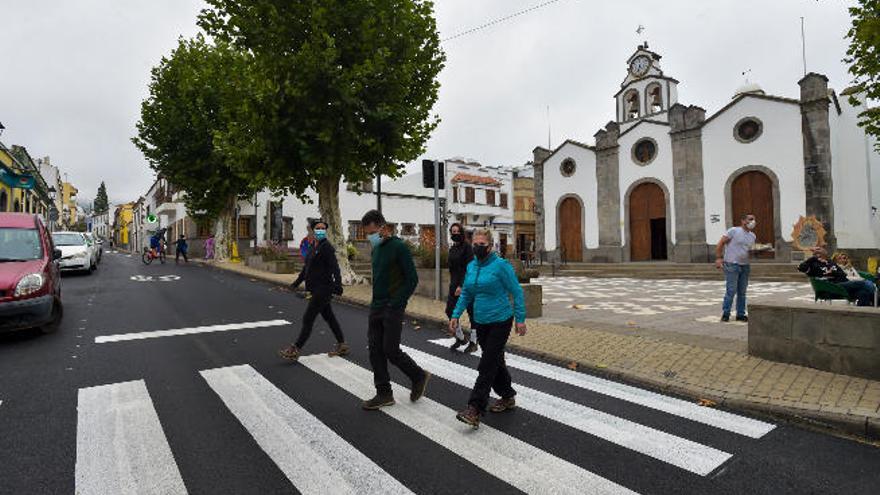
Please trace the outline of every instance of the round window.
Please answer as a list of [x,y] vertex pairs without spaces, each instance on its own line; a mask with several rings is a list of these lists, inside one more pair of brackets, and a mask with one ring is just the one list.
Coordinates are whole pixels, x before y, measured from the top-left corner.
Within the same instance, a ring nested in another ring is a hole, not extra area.
[[570,177],[575,173],[576,169],[576,163],[570,158],[563,161],[560,167],[561,174],[565,177]]
[[736,140],[743,143],[747,143],[755,141],[762,133],[763,127],[762,123],[759,119],[752,117],[746,117],[738,122],[734,128],[734,136]]
[[635,162],[641,165],[646,165],[653,161],[657,153],[657,142],[650,138],[643,138],[635,143],[632,149],[632,157]]

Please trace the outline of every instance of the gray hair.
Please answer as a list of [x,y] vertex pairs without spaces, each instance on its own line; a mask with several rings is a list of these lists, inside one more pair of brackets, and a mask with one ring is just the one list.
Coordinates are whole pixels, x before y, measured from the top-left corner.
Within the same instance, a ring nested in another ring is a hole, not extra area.
[[486,237],[490,246],[494,243],[492,232],[488,229],[484,228],[476,228],[472,235],[472,238],[476,238],[478,236],[482,236]]

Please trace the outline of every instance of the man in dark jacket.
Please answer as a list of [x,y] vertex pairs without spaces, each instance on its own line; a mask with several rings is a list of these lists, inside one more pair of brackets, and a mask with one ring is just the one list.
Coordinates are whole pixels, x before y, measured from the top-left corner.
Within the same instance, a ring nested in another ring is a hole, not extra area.
[[332,309],[331,303],[333,295],[342,295],[342,288],[340,270],[334,248],[326,238],[327,232],[327,223],[323,221],[317,221],[314,225],[314,232],[317,244],[309,252],[303,268],[295,282],[291,286],[295,291],[304,280],[307,289],[312,295],[303,317],[301,332],[296,342],[288,347],[279,351],[279,355],[283,358],[293,361],[297,360],[303,347],[311,334],[315,319],[319,313],[328,324],[337,341],[334,349],[329,352],[329,356],[343,356],[348,354],[350,349],[344,338],[343,333]]
[[370,359],[377,393],[375,397],[363,402],[362,407],[368,411],[395,404],[393,396],[388,368],[389,361],[406,374],[412,383],[410,400],[415,401],[421,398],[431,375],[416,364],[400,347],[403,321],[408,300],[414,292],[418,284],[418,275],[408,246],[387,227],[384,216],[378,210],[371,210],[364,215],[361,222],[372,246],[372,299],[369,318],[368,337]]
[[817,247],[813,249],[813,256],[803,262],[798,266],[798,270],[804,273],[809,277],[822,279],[833,283],[839,285],[845,289],[851,297],[856,299],[859,306],[873,306],[874,293],[867,285],[861,282],[849,281],[845,272],[842,268],[832,261],[828,259],[827,251],[821,247]]

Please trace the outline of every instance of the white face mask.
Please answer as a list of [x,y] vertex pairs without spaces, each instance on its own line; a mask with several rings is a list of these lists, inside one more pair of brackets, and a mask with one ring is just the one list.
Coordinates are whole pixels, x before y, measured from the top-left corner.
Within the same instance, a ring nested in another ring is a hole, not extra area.
[[747,226],[749,230],[753,230],[756,226],[756,222],[757,221],[753,220],[749,222],[748,221]]

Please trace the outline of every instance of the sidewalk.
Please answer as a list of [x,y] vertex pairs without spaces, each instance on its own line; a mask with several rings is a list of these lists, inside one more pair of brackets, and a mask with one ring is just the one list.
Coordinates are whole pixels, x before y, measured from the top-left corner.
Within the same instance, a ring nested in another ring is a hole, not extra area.
[[[760,359],[739,352],[723,351],[638,336],[616,334],[590,328],[579,328],[528,320],[529,333],[524,337],[512,335],[508,348],[521,354],[532,355],[584,370],[662,391],[722,405],[726,407],[793,420],[875,441],[880,439],[880,382]],[[445,324],[445,302],[414,295],[406,311],[410,317]],[[268,273],[234,263],[205,263],[213,267],[234,272],[255,279],[289,286],[296,275]],[[370,301],[370,285],[347,286],[342,301],[363,306]]]

